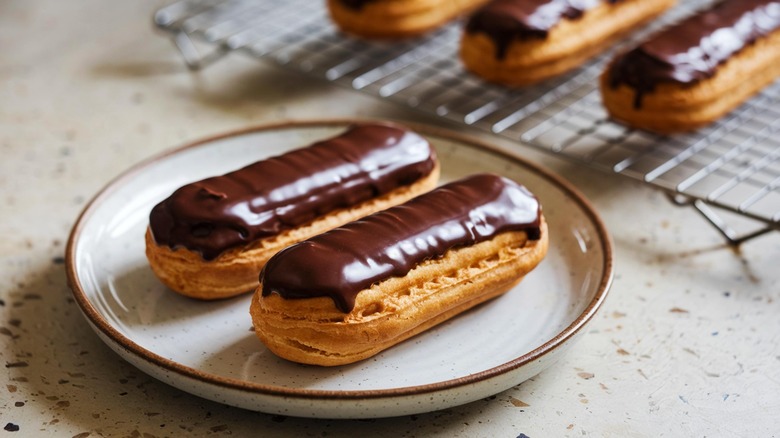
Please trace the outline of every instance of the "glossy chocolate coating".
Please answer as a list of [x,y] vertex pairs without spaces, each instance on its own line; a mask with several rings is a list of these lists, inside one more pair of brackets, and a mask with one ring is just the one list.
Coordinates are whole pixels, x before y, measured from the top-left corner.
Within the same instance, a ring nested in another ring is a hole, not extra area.
[[[512,40],[545,39],[551,29],[563,19],[577,19],[587,10],[596,7],[605,0],[494,0],[476,11],[469,20],[466,26],[466,31],[472,33],[482,32],[491,38],[496,46],[496,59],[504,59]],[[606,0],[612,4],[619,0]]]
[[284,249],[269,260],[260,276],[263,296],[276,292],[286,299],[307,298],[326,296],[332,298],[339,309],[347,314],[352,310],[359,292],[384,279],[404,276],[418,264],[426,260],[442,256],[451,248],[466,246],[490,239],[501,233],[509,231],[526,231],[530,240],[540,239],[540,206],[538,200],[524,187],[508,179],[490,174],[478,174],[443,186],[403,204],[353,222]]
[[667,29],[630,51],[617,57],[608,70],[610,84],[614,89],[623,83],[636,90],[635,107],[640,108],[643,95],[653,91],[659,83],[677,83],[687,85],[715,76],[719,66],[759,38],[780,28],[780,1],[758,0],[728,0],[719,3],[711,9],[691,17]]
[[343,134],[285,154],[255,163],[226,175],[210,178],[183,186],[155,207],[150,214],[150,227],[156,243],[174,248],[183,247],[200,254],[207,260],[213,259],[226,250],[294,228],[337,209],[347,208],[414,182],[429,174],[435,166],[435,153],[427,140],[415,133],[393,125],[366,124],[352,127]]

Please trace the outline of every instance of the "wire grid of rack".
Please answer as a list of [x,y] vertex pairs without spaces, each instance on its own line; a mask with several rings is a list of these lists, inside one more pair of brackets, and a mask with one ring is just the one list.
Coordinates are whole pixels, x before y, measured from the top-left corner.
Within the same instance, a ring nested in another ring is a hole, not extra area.
[[[530,88],[511,89],[483,82],[465,71],[458,61],[457,51],[463,23],[456,22],[423,37],[397,42],[368,42],[342,35],[330,21],[323,1],[303,0],[181,0],[157,11],[153,19],[159,28],[169,32],[190,68],[199,69],[232,51],[237,50],[395,102],[514,140],[604,171],[621,174],[666,191],[673,202],[694,207],[732,243],[738,243],[780,228],[780,80],[720,121],[695,133],[662,137],[611,122],[601,104],[596,79],[617,47],[571,73]],[[687,0],[653,24],[634,33],[623,45],[631,44],[646,35],[711,3],[711,0]],[[748,232],[736,231],[723,219],[722,212],[731,212],[754,223]]]

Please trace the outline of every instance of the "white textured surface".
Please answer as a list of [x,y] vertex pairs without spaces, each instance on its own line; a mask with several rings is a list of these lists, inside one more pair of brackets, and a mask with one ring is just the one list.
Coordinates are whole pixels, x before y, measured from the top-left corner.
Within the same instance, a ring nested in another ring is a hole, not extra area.
[[0,427],[17,424],[19,432],[0,432],[9,436],[173,436],[177,435],[290,436],[528,436],[780,436],[780,282],[780,234],[776,232],[744,245],[738,253],[724,247],[719,236],[691,211],[672,207],[663,195],[626,180],[584,169],[522,148],[527,155],[565,176],[592,200],[612,232],[616,249],[616,280],[602,313],[561,362],[529,381],[489,399],[436,413],[370,421],[321,421],[258,414],[205,401],[165,385],[140,372],[109,350],[92,332],[69,295],[61,259],[67,233],[86,200],[115,175],[141,159],[189,140],[261,122],[292,118],[371,116],[421,121],[417,114],[233,55],[199,74],[187,73],[169,42],[151,32],[150,15],[162,2],[74,2],[10,0],[0,4],[0,206],[0,363]]

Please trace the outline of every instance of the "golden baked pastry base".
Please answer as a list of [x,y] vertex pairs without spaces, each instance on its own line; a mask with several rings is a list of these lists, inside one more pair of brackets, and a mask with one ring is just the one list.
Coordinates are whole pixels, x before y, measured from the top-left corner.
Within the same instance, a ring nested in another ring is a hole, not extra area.
[[635,90],[624,84],[615,89],[610,86],[606,73],[601,76],[601,91],[603,102],[612,118],[634,127],[664,134],[694,130],[713,122],[737,107],[780,76],[780,31],[776,31],[766,37],[758,40],[752,45],[747,47],[718,68],[716,75],[709,79],[700,81],[692,85],[682,85],[670,83],[660,84],[651,92],[643,94],[640,108],[635,107]]
[[550,31],[546,39],[515,40],[510,43],[505,56],[501,59],[497,58],[497,47],[493,40],[484,33],[464,33],[461,43],[460,56],[466,68],[475,74],[488,81],[510,86],[524,86],[539,82],[567,72],[581,65],[594,56],[600,53],[621,36],[657,16],[675,4],[675,0],[630,0],[613,4],[605,3],[584,13],[581,18],[574,20],[563,20]]
[[197,253],[184,248],[173,249],[167,246],[156,244],[149,229],[146,233],[146,253],[150,266],[157,277],[172,290],[189,297],[206,300],[222,299],[248,292],[257,287],[260,271],[269,258],[284,247],[378,211],[400,204],[435,187],[440,173],[440,168],[438,164],[429,175],[409,186],[398,189],[349,209],[338,210],[299,227],[283,232],[278,235],[255,242],[245,247],[228,250],[213,260],[206,261]]
[[250,311],[257,336],[275,354],[291,361],[322,366],[344,365],[368,358],[479,304],[504,293],[515,285],[543,259],[548,249],[548,228],[543,221],[541,239],[537,241],[528,241],[525,231],[504,233],[490,240],[471,246],[448,251],[443,257],[423,262],[403,277],[388,279],[358,293],[354,309],[346,314],[337,309],[332,299],[325,297],[306,299],[285,299],[277,294],[262,295],[260,286],[253,297]]
[[346,7],[338,0],[328,0],[328,8],[331,18],[340,29],[346,33],[365,38],[390,39],[404,38],[420,35],[439,27],[456,18],[485,3],[488,0],[378,0],[366,3],[361,9],[357,10]]

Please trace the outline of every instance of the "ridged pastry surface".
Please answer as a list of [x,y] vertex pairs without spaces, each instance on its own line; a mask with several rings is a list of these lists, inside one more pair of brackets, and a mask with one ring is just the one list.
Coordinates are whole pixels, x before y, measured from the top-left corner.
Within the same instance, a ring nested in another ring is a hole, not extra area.
[[328,0],[328,9],[335,24],[344,32],[363,38],[394,39],[417,36],[437,28],[456,18],[485,3],[488,0],[378,0],[362,1]]
[[[328,366],[346,364],[367,358],[478,304],[502,294],[516,284],[543,259],[548,247],[547,227],[535,198],[515,183],[489,175],[478,175],[442,187],[405,204],[376,214],[287,248],[270,260],[261,276],[261,283],[253,298],[250,311],[257,336],[272,351],[283,358],[302,363]],[[452,205],[443,208],[439,201]]]
[[183,186],[153,208],[146,236],[146,253],[152,269],[161,281],[175,291],[187,296],[203,299],[224,298],[254,289],[261,268],[271,255],[286,246],[358,218],[403,202],[434,187],[438,179],[439,167],[435,152],[427,140],[415,133],[397,125],[375,123],[352,126],[340,135],[282,155],[257,162],[236,171]]
[[334,211],[307,224],[283,232],[276,236],[259,240],[245,246],[228,250],[213,260],[206,261],[197,253],[184,249],[175,249],[155,243],[148,229],[146,235],[146,255],[152,269],[157,277],[172,290],[189,297],[206,300],[222,299],[254,290],[258,284],[258,275],[269,258],[280,250],[292,244],[334,228],[364,216],[402,203],[418,195],[434,188],[438,179],[439,166],[421,180],[407,187],[400,188],[388,194],[362,203],[355,207]]
[[763,0],[728,0],[690,18],[652,37],[634,49],[616,57],[601,77],[601,91],[606,108],[612,117],[631,126],[661,133],[672,133],[693,130],[713,122],[738,106],[780,76],[780,2]]
[[507,233],[494,239],[473,246],[450,251],[445,257],[425,262],[403,277],[389,279],[361,292],[353,310],[346,315],[337,309],[330,298],[322,297],[301,300],[286,300],[278,295],[263,296],[257,292],[253,297],[251,311],[254,326],[258,336],[274,354],[296,362],[325,366],[343,365],[368,358],[479,304],[501,295],[520,282],[543,258],[547,251],[546,222],[543,226],[543,238],[537,241],[528,241],[524,232]]
[[[577,67],[604,50],[622,36],[667,10],[675,4],[675,0],[636,0],[565,2],[554,0],[495,0],[474,13],[468,23],[461,41],[460,56],[468,70],[488,81],[511,86],[523,86],[533,84],[560,75]],[[575,2],[580,7],[574,8]]]

